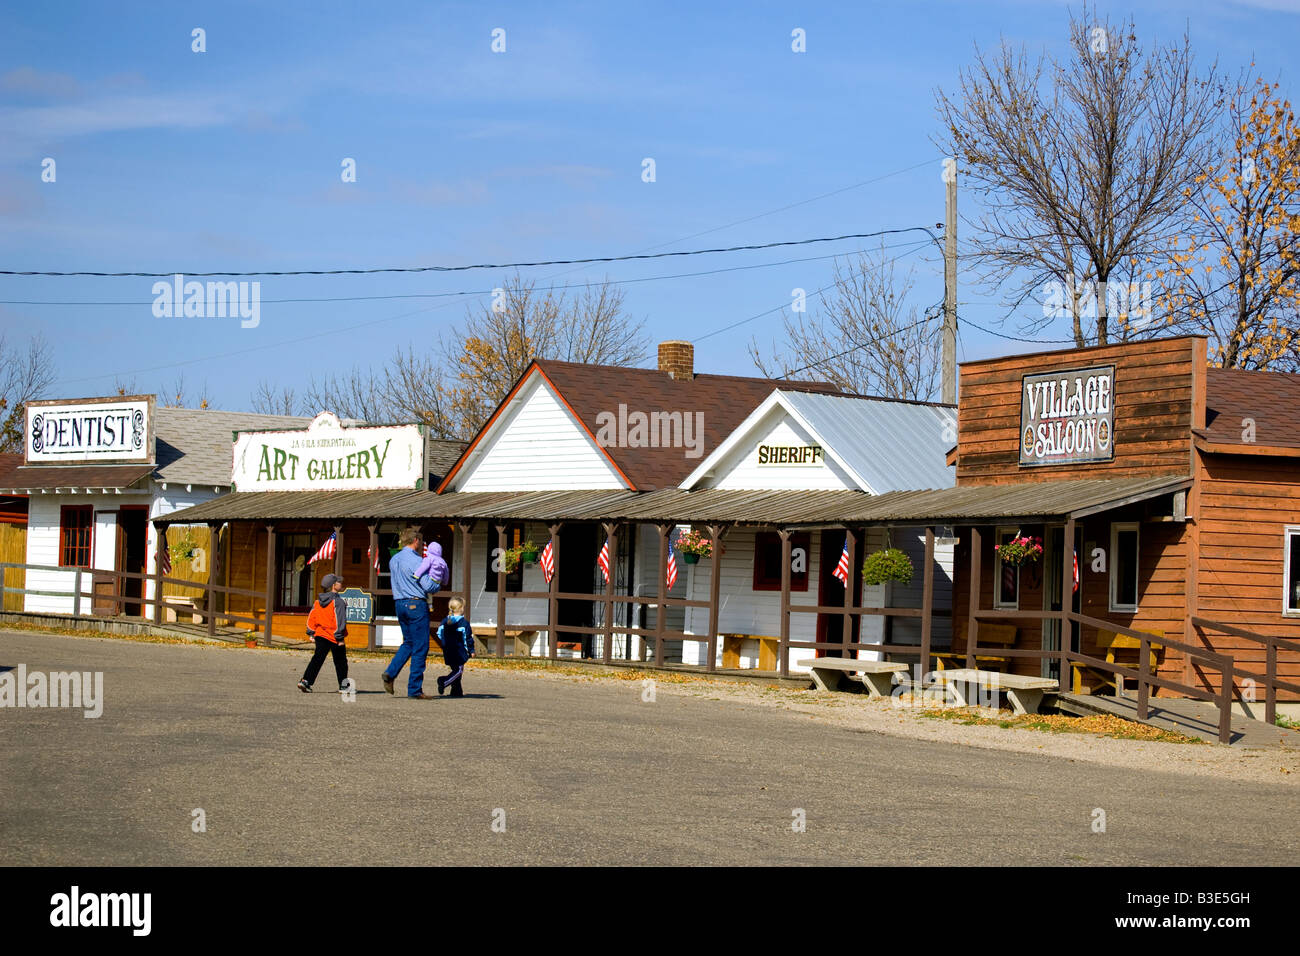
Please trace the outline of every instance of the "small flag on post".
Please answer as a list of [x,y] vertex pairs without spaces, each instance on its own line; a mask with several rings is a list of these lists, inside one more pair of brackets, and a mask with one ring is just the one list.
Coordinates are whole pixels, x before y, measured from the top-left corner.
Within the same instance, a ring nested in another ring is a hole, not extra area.
[[1080,583],[1080,575],[1077,551],[1073,551],[1073,586],[1072,590],[1076,593],[1079,589]]
[[833,576],[837,578],[847,587],[849,576],[849,557],[847,535],[844,546],[838,562],[833,572]]
[[327,560],[335,558],[336,548],[336,532],[332,532],[330,536],[317,552],[309,559],[308,564],[312,564],[320,560]]
[[670,539],[668,550],[668,555],[666,563],[666,585],[669,590],[675,586],[678,574],[674,548]]
[[372,566],[376,572],[380,572],[381,568],[378,550],[372,551],[367,548],[367,552],[370,557]]
[[605,583],[608,583],[610,579],[609,558],[609,544],[608,537],[606,541],[603,545],[599,554],[597,564],[603,575]]
[[169,576],[172,571],[172,565],[169,550],[169,546],[165,532],[160,535],[161,559],[162,576]]
[[554,558],[553,541],[548,541],[545,547],[539,557],[539,561],[546,583],[549,584],[554,576]]

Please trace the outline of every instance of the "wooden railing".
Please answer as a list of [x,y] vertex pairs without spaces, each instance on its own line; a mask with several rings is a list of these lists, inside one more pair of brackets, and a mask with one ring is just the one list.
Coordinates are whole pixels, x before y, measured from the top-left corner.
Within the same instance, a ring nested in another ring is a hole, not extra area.
[[1271,725],[1276,723],[1276,695],[1278,689],[1285,689],[1300,694],[1300,684],[1282,680],[1277,675],[1277,652],[1280,646],[1300,653],[1300,643],[1271,635],[1265,635],[1198,616],[1193,616],[1190,621],[1198,633],[1208,629],[1265,645],[1265,671],[1262,675],[1255,672],[1246,671],[1238,664],[1235,670],[1237,676],[1263,683],[1265,692],[1265,721]]

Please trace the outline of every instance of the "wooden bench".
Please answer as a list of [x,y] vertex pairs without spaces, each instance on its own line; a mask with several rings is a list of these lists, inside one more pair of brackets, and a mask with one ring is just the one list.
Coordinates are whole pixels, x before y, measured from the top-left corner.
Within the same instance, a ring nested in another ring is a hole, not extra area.
[[892,696],[892,675],[897,674],[905,675],[909,673],[909,667],[906,663],[863,660],[833,657],[800,660],[797,665],[809,668],[811,677],[818,690],[837,691],[841,677],[862,682],[871,698]]
[[[1140,639],[1126,634],[1108,631],[1098,631],[1098,649],[1105,651],[1106,663],[1138,672],[1141,662],[1136,660],[1140,647]],[[1125,688],[1126,675],[1107,671],[1098,671],[1113,689],[1116,696],[1123,696]],[[1151,651],[1151,662],[1150,673],[1155,674],[1163,660],[1164,645],[1154,640],[1149,643]],[[1083,687],[1083,671],[1088,666],[1072,661],[1072,685],[1075,693],[1087,693]],[[1165,636],[1164,631],[1145,627],[1133,629],[1162,640]],[[1134,663],[1117,661],[1117,651],[1133,651]]]
[[779,638],[767,636],[736,633],[725,633],[719,635],[722,639],[722,668],[727,669],[740,669],[740,654],[744,640],[757,640],[759,648],[758,670],[773,671],[777,670]]
[[[506,628],[504,631],[506,656],[527,657],[531,656],[531,649],[538,632],[534,629]],[[479,625],[474,628],[474,634],[478,647],[478,653],[485,656],[493,656],[496,652],[496,630],[494,625]],[[436,634],[436,623],[433,630]]]
[[965,687],[983,687],[1006,693],[1008,700],[1016,714],[1036,713],[1046,690],[1057,688],[1058,682],[1052,679],[964,668],[941,671],[935,678],[950,691],[960,707],[970,706]]
[[[1015,645],[1017,637],[1017,629],[1014,625],[982,624],[978,628],[978,638],[980,646],[992,644],[1010,647]],[[958,652],[956,639],[951,652],[933,652],[931,656],[937,671],[944,671],[946,661],[952,662],[961,667],[965,667],[966,655]],[[975,659],[977,663],[1000,665],[1002,669],[1009,668],[1010,658],[992,655],[976,655]]]

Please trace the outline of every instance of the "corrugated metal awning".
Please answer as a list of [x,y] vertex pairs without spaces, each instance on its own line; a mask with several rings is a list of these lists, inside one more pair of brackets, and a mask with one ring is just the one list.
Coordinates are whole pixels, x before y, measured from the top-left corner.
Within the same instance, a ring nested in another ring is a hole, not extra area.
[[695,523],[730,523],[775,526],[859,525],[937,522],[958,524],[1000,518],[1062,518],[1090,513],[1188,488],[1192,479],[1178,475],[1139,479],[1101,479],[1060,482],[1025,482],[1016,484],[898,492],[877,496],[846,490],[663,490],[652,492],[610,491],[458,492],[439,495],[429,491],[236,493],[167,515],[168,522],[181,523],[218,520],[369,519],[506,519],[548,522],[611,520]]

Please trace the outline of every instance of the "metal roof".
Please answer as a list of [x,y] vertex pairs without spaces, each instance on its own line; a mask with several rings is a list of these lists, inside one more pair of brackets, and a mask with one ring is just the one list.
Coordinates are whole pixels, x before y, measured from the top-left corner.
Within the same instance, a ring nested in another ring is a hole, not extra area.
[[955,406],[855,396],[841,396],[781,390],[783,399],[813,428],[824,444],[835,452],[877,495],[899,490],[925,488],[938,489],[954,487],[956,472],[945,463],[946,451],[956,443],[957,419]]
[[1057,518],[1079,516],[1190,487],[1191,478],[1174,475],[1140,479],[1106,479],[950,488],[924,491],[901,491],[875,496],[857,491],[756,491],[663,489],[655,492],[603,491],[487,492],[435,494],[427,491],[369,492],[291,492],[233,493],[166,516],[174,523],[226,520],[449,519],[464,518],[557,521],[625,520],[646,522],[735,523],[772,526],[897,524],[929,522],[958,523],[1004,518]]

